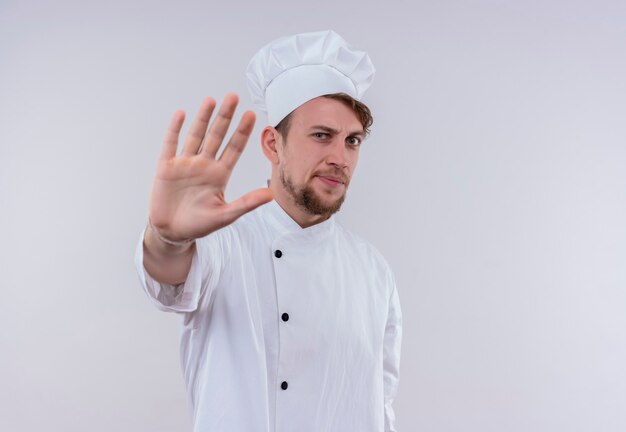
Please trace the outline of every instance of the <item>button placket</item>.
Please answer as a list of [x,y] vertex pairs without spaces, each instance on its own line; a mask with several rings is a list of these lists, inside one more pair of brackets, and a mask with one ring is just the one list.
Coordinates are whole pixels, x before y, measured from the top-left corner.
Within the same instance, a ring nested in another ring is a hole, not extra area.
[[272,245],[272,259],[276,276],[277,304],[278,310],[277,317],[279,320],[279,346],[277,378],[277,408],[278,412],[282,411],[283,403],[289,405],[289,402],[283,402],[284,398],[291,399],[286,391],[291,391],[289,378],[292,378],[294,364],[292,360],[293,354],[293,329],[289,327],[290,319],[290,315],[287,311],[291,311],[292,302],[290,290],[293,285],[293,264],[289,258],[289,251],[284,249],[285,244],[278,244],[281,242],[277,242]]

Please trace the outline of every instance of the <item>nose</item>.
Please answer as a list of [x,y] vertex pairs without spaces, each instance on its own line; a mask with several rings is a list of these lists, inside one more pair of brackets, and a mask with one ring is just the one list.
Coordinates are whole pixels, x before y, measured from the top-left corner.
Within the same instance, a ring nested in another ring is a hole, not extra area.
[[341,169],[348,168],[348,160],[347,149],[345,144],[342,138],[338,137],[333,142],[329,148],[329,152],[326,159],[326,164],[333,165]]

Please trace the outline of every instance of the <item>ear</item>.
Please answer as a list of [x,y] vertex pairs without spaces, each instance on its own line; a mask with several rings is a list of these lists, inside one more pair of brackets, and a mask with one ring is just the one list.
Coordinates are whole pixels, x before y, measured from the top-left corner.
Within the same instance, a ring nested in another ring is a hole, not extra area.
[[262,132],[261,139],[261,143],[262,149],[266,157],[272,164],[277,165],[279,162],[278,148],[281,138],[280,134],[273,126],[266,126]]

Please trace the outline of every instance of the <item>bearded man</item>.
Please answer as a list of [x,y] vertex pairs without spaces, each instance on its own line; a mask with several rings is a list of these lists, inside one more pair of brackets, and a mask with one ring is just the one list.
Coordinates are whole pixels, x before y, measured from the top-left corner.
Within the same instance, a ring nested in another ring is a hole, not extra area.
[[176,112],[166,134],[151,192],[148,224],[137,247],[136,264],[143,288],[158,308],[182,315],[181,357],[184,375],[192,407],[194,431],[265,432],[395,431],[392,401],[397,390],[401,334],[401,312],[393,274],[381,254],[367,242],[343,228],[333,216],[341,207],[358,161],[359,150],[373,122],[370,110],[359,100],[373,79],[374,69],[366,53],[354,49],[332,30],[280,38],[264,47],[252,58],[247,72],[249,88],[256,106],[267,113],[269,125],[262,130],[261,147],[272,167],[269,185],[227,204],[223,194],[232,171],[253,129],[255,114],[246,111],[221,155],[217,157],[239,100],[233,93],[226,96],[214,120],[210,121],[217,103],[207,97],[192,125],[180,155],[175,154],[185,113]]

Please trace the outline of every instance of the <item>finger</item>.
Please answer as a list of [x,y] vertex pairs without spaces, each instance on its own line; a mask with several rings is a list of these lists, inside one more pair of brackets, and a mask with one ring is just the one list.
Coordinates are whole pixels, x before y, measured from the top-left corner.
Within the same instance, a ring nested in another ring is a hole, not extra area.
[[176,156],[176,151],[178,144],[178,140],[181,128],[185,118],[185,112],[178,110],[173,116],[166,132],[160,155],[160,160],[167,160]]
[[238,160],[243,151],[252,132],[255,122],[255,114],[250,111],[246,111],[243,115],[235,132],[229,141],[220,158],[220,162],[224,163],[227,168],[232,169]]
[[206,135],[202,153],[210,157],[214,158],[226,134],[238,103],[238,96],[233,93],[229,93],[225,97],[217,115],[210,127]]
[[206,132],[211,116],[216,105],[215,100],[209,97],[204,100],[188,133],[183,150],[182,155],[189,156],[196,155],[200,148]]
[[223,217],[227,224],[234,222],[238,218],[262,205],[272,201],[273,197],[273,192],[268,188],[261,188],[248,193],[240,198],[232,202],[226,206],[223,212]]

